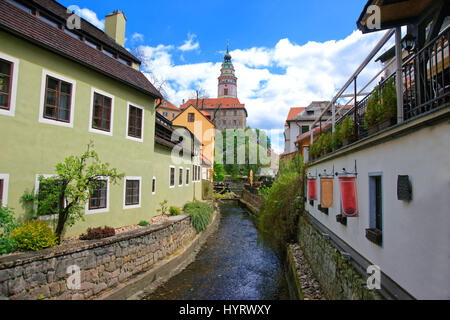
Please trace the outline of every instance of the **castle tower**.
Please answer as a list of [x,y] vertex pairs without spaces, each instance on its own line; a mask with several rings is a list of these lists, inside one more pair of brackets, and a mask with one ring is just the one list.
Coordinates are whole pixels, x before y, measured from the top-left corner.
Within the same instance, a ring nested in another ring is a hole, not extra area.
[[235,75],[235,70],[233,65],[231,61],[232,58],[229,52],[228,45],[227,47],[227,51],[224,57],[224,61],[222,65],[220,78],[218,78],[219,82],[218,87],[218,98],[237,98],[237,78]]

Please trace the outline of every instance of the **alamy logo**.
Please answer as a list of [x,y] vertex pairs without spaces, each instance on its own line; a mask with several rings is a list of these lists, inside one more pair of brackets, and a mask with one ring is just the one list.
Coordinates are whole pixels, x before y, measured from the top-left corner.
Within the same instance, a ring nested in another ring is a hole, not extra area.
[[379,6],[375,5],[372,5],[368,7],[367,12],[368,16],[366,24],[367,28],[371,30],[377,29],[381,29],[381,10]]
[[80,12],[80,8],[79,7],[75,5],[72,5],[67,8],[67,14],[72,14],[68,17],[66,25],[68,29],[72,30],[77,29],[81,29],[81,20],[80,16],[76,14],[76,12]]
[[67,269],[66,273],[70,275],[67,280],[67,288],[70,290],[80,290],[81,288],[81,271],[79,266],[75,265],[70,265]]
[[370,290],[380,290],[381,288],[381,270],[380,266],[372,265],[367,268],[367,274],[370,275],[367,280],[367,288]]

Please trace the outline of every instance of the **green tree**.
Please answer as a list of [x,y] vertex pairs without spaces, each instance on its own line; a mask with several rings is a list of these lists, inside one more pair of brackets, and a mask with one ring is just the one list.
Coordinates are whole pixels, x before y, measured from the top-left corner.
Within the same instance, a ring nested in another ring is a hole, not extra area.
[[101,186],[102,180],[109,178],[110,184],[116,184],[124,177],[124,173],[118,173],[118,170],[114,168],[109,168],[109,163],[102,163],[99,158],[98,154],[93,150],[93,143],[88,144],[87,151],[80,156],[71,156],[65,159],[63,163],[56,164],[56,175],[49,178],[39,177],[40,184],[46,186],[37,191],[37,195],[25,194],[22,198],[25,203],[30,202],[34,203],[37,208],[37,212],[33,212],[35,217],[56,214],[57,218],[56,228],[55,232],[60,243],[65,226],[70,227],[80,220],[84,220],[85,205],[89,199],[90,195],[93,191]]

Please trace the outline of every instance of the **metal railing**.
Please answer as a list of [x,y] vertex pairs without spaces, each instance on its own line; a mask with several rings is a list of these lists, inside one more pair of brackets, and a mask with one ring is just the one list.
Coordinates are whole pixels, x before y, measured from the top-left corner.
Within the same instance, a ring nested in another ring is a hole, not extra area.
[[[449,49],[450,27],[448,27],[435,38],[429,42],[417,52],[410,55],[402,64],[400,69],[402,87],[400,92],[402,93],[398,107],[402,115],[392,122],[391,126],[422,115],[434,109],[450,103],[450,73],[449,64],[450,60]],[[355,141],[366,137],[370,134],[364,125],[364,117],[366,113],[368,101],[374,92],[369,93],[362,100],[357,101],[358,97],[372,84],[378,79],[381,74],[390,68],[394,63],[397,67],[398,58],[394,59],[377,73],[363,88],[358,91],[357,84],[357,78],[375,56],[386,44],[396,31],[391,28],[385,35],[347,82],[341,89],[321,115],[314,123],[310,132],[311,145],[314,141],[314,131],[319,127],[331,127],[333,131],[336,125],[340,123],[348,116],[355,122]],[[354,95],[345,105],[353,103],[353,107],[347,111],[338,115],[336,111],[336,102],[345,97],[349,97],[343,93],[354,84]],[[397,78],[397,72],[394,72],[378,84],[380,92],[390,78],[394,78],[396,84],[400,82]],[[325,122],[321,121],[327,114],[331,107],[333,116]],[[400,45],[398,39],[396,45]]]

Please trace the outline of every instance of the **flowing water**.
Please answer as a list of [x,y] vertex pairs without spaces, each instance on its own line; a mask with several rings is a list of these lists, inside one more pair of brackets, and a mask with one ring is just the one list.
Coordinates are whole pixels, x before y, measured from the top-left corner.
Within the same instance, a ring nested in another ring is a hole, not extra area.
[[272,240],[261,236],[252,217],[246,210],[239,207],[237,202],[229,202],[221,204],[221,219],[218,231],[211,235],[198,254],[195,261],[179,274],[160,287],[146,299],[153,300],[286,300],[290,298],[289,288],[284,265],[284,254]]

